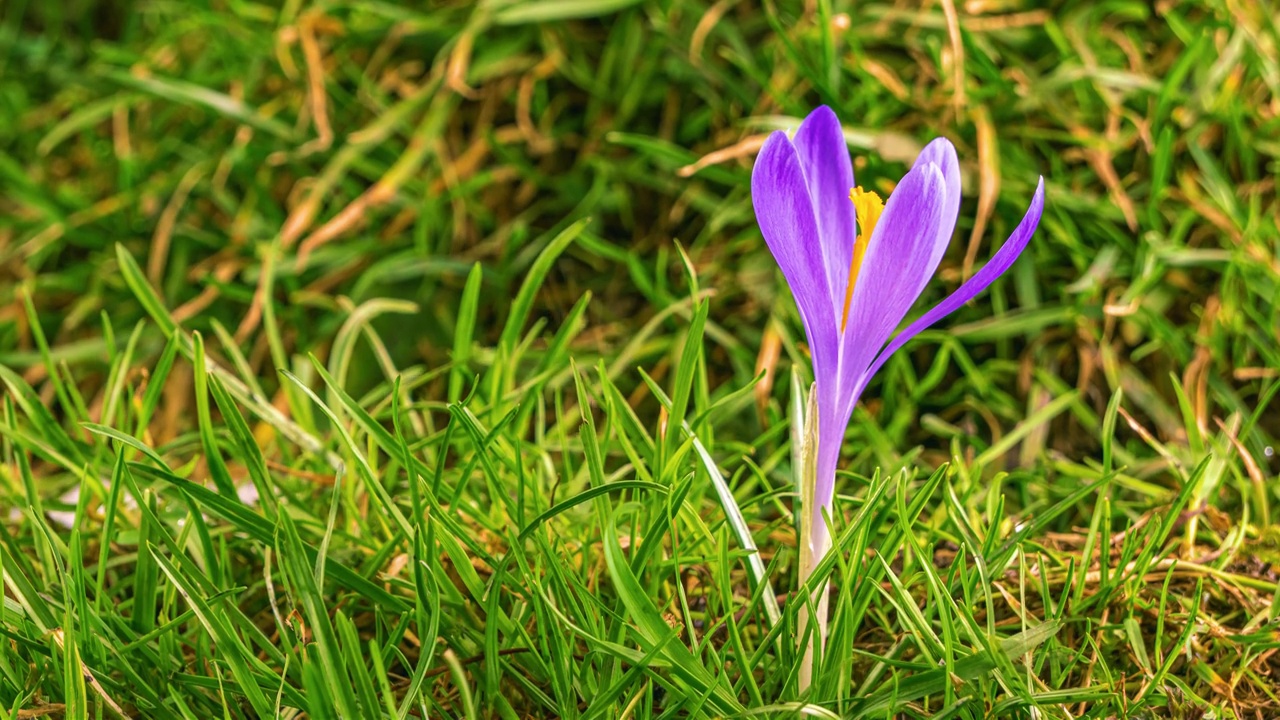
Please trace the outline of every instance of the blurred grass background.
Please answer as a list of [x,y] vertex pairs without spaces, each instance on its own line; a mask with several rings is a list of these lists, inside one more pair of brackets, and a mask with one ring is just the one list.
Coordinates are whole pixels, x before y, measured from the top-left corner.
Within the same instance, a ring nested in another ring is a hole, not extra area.
[[[466,3],[9,0],[0,9],[0,357],[7,392],[1,420],[5,590],[0,700],[12,718],[48,711],[138,717],[425,715],[602,717],[797,712],[801,699],[839,716],[975,717],[1038,711],[1056,717],[1141,715],[1266,717],[1277,711],[1275,478],[1280,378],[1280,229],[1276,194],[1280,93],[1277,13],[1271,2],[839,2],[556,0]],[[751,161],[767,131],[790,126],[821,102],[844,119],[859,184],[887,193],[927,139],[945,134],[959,149],[967,193],[956,238],[921,306],[956,288],[1011,231],[1043,173],[1047,206],[1037,237],[1007,277],[891,360],[855,414],[843,467],[851,558],[835,568],[838,652],[810,697],[795,696],[792,650],[773,646],[768,615],[713,489],[722,470],[760,547],[785,611],[794,560],[787,427],[791,368],[807,365],[796,313],[755,226],[747,190]],[[626,549],[658,532],[622,573],[608,543],[616,517]],[[665,640],[637,618],[644,595],[675,629]],[[666,429],[687,416],[713,463]],[[914,527],[892,497],[931,497]],[[228,509],[183,478],[248,502]],[[1050,621],[1033,654],[1025,632]],[[329,555],[348,573],[325,584]]]

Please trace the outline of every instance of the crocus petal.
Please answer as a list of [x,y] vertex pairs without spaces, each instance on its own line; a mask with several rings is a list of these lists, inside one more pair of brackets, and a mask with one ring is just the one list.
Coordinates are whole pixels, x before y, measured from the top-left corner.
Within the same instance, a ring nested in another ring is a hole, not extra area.
[[767,139],[758,156],[752,174],[752,201],[761,231],[795,298],[806,332],[813,359],[815,378],[821,392],[831,392],[835,390],[839,335],[823,260],[823,253],[817,219],[798,152],[784,132],[778,130]]
[[833,499],[837,468],[850,414],[844,411],[848,401],[832,392],[818,398],[818,435],[816,478],[813,507],[809,509],[810,515],[808,521],[813,529],[811,540],[815,554],[820,557],[827,547],[828,535],[823,512],[831,509]]
[[1026,214],[1012,234],[986,265],[953,293],[928,311],[895,337],[875,359],[856,388],[855,394],[860,394],[870,379],[896,351],[915,336],[975,297],[1012,266],[1025,248],[1036,230],[1043,211],[1044,197],[1044,183],[1041,177]]
[[856,386],[867,368],[911,307],[935,271],[941,256],[938,247],[942,225],[953,225],[955,216],[949,216],[944,176],[936,164],[931,162],[913,168],[895,188],[874,231],[855,286],[842,343],[840,365],[840,394],[843,402],[842,415],[846,423],[856,400]]
[[932,163],[942,175],[943,185],[943,197],[939,200],[942,210],[941,221],[936,228],[932,247],[929,251],[928,272],[917,292],[917,296],[928,283],[950,244],[954,231],[959,212],[962,193],[960,171],[957,154],[951,142],[943,137],[938,137],[926,145],[913,165],[913,169],[926,167]]
[[957,154],[951,142],[943,137],[938,137],[926,145],[912,167],[919,167],[932,163],[937,166],[943,176],[946,194],[943,217],[944,221],[939,229],[939,242],[940,254],[944,253],[954,231],[955,221],[958,216],[962,194],[960,172]]
[[795,134],[793,142],[800,159],[817,221],[829,294],[833,302],[840,304],[833,307],[837,318],[842,312],[855,235],[855,213],[849,194],[855,184],[851,161],[841,125],[836,115],[829,107],[819,106],[808,115]]

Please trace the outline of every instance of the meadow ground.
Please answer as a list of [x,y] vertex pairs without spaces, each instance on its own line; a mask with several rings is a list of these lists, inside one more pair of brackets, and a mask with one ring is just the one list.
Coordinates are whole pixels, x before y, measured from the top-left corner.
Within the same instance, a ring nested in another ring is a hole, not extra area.
[[[1280,170],[1280,35],[1270,1],[959,1],[537,0],[502,2],[8,0],[0,6],[0,559],[0,715],[10,718],[537,717],[1268,718],[1280,716],[1278,437],[1280,237],[1275,183]],[[955,240],[915,314],[956,288],[1005,239],[1043,174],[1048,198],[1040,230],[1019,263],[989,291],[898,352],[872,384],[847,433],[835,515],[838,549],[818,572],[831,581],[832,634],[809,691],[798,691],[793,391],[807,383],[808,359],[795,307],[754,223],[747,181],[764,132],[789,126],[821,102],[843,117],[860,185],[887,192],[928,138],[945,134],[959,149],[967,191]]]

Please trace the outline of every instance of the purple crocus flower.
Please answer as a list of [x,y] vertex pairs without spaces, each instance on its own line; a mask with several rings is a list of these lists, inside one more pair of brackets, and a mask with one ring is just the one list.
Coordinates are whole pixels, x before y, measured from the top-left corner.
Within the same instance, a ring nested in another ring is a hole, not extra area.
[[853,410],[872,376],[906,342],[980,293],[1013,264],[1036,230],[1044,206],[1042,177],[1024,218],[995,256],[960,288],[890,340],[893,333],[931,279],[952,237],[961,201],[960,173],[955,148],[943,137],[929,143],[886,201],[855,186],[851,162],[840,123],[832,109],[822,106],[805,118],[792,140],[782,131],[774,132],[764,143],[752,172],[752,198],[759,226],[797,302],[812,356],[817,410],[816,480],[805,532],[814,564],[825,554],[829,540],[822,512],[831,506],[841,443]]

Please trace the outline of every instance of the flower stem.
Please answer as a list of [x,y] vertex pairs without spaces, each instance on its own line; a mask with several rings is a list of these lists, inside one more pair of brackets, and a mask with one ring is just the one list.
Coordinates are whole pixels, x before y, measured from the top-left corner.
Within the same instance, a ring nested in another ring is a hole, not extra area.
[[[808,394],[807,410],[803,428],[799,483],[801,507],[798,517],[798,541],[800,552],[798,589],[803,589],[827,551],[829,541],[820,510],[815,506],[816,493],[818,442],[818,417],[816,395],[812,388]],[[797,595],[796,600],[801,603],[798,614],[799,642],[804,643],[802,663],[798,680],[800,693],[804,693],[811,685],[816,654],[820,658],[825,642],[828,618],[828,588],[825,582],[819,587],[813,588],[809,597],[802,598]],[[810,633],[809,626],[812,620],[817,626]]]

